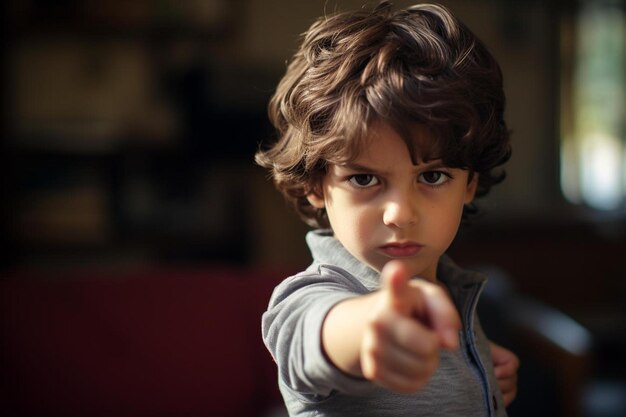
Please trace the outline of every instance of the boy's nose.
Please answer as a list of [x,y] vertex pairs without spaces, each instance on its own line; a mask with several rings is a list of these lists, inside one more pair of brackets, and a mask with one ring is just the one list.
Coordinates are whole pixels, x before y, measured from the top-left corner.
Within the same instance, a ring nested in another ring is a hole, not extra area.
[[415,207],[415,202],[411,195],[410,194],[396,195],[386,203],[383,215],[383,221],[386,226],[401,228],[405,228],[414,224],[417,222],[417,211]]

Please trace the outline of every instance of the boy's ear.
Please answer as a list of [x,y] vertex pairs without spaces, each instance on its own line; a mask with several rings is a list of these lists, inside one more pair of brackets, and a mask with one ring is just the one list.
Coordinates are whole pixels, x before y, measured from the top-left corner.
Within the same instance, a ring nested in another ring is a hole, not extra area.
[[467,204],[471,203],[473,201],[477,188],[478,184],[478,180],[479,174],[475,172],[471,174],[472,176],[471,180],[468,183],[466,191],[465,199],[464,203]]
[[313,207],[317,209],[321,209],[325,207],[325,201],[323,196],[323,192],[320,184],[315,184],[309,191],[306,197],[308,201]]

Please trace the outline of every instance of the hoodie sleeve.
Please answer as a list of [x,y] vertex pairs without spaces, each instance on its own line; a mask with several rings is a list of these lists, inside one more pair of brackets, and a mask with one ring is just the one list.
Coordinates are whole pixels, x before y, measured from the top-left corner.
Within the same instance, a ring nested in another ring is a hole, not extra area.
[[264,342],[278,366],[279,378],[286,387],[303,397],[311,397],[317,400],[330,395],[334,391],[355,394],[367,392],[374,387],[369,381],[346,374],[332,364],[322,349],[321,334],[323,321],[332,307],[343,300],[370,292],[360,282],[346,272],[336,267],[321,266],[315,271],[308,271],[286,279],[275,289],[268,307],[262,318],[262,329]]

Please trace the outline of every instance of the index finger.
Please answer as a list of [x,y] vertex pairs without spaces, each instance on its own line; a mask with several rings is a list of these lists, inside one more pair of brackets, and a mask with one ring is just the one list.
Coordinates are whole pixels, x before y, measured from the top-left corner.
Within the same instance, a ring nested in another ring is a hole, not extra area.
[[387,291],[392,306],[399,312],[405,315],[409,315],[411,312],[411,307],[407,298],[410,291],[409,281],[410,277],[409,273],[405,265],[398,261],[391,261],[385,264],[381,272],[382,289]]

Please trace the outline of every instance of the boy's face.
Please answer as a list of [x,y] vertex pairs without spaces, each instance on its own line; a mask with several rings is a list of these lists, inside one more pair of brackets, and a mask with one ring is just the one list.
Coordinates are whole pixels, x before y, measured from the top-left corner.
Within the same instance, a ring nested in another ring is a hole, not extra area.
[[403,140],[389,125],[382,123],[372,125],[366,146],[354,162],[344,165],[330,164],[320,187],[321,195],[311,193],[307,198],[315,208],[325,208],[335,236],[352,255],[379,272],[387,262],[396,259],[404,262],[414,276],[435,281],[438,260],[452,242],[458,230],[464,205],[472,201],[477,186],[477,174],[468,184],[468,170],[444,167],[438,160],[413,165],[409,152]]

